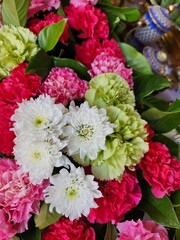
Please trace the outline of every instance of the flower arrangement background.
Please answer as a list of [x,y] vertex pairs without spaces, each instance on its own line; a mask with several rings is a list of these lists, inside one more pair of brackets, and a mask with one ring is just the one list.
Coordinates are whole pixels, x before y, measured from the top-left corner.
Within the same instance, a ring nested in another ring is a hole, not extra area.
[[180,99],[170,103],[156,97],[155,93],[172,86],[172,82],[165,77],[155,74],[146,58],[126,41],[123,34],[141,18],[141,14],[137,7],[126,8],[113,6],[111,1],[96,1],[20,0],[2,1],[2,25],[0,29],[0,136],[0,240],[21,239],[25,240],[74,239],[85,240],[164,239],[180,239],[180,179],[179,144],[178,139],[170,138],[168,133],[174,131],[179,132]]

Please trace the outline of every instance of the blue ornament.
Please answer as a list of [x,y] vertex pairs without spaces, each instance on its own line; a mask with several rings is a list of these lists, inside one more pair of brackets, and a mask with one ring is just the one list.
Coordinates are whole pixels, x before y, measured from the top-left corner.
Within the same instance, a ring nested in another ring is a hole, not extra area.
[[172,25],[172,24],[168,10],[158,5],[153,5],[155,6],[150,6],[148,10],[141,20],[140,23],[144,23],[146,25],[144,26],[139,25],[135,32],[135,36],[142,44],[146,45],[150,45],[158,41],[165,32],[169,31]]

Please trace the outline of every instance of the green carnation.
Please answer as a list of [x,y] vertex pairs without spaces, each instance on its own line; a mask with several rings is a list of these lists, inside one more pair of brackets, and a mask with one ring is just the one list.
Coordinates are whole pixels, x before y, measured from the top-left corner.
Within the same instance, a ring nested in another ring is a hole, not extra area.
[[89,90],[87,90],[85,97],[85,99],[89,102],[90,106],[96,106],[99,108],[110,106],[115,106],[119,107],[123,104],[129,104],[133,106],[135,105],[135,100],[133,91],[131,91],[128,84],[123,78],[118,75],[114,73],[104,73],[106,74],[101,74],[93,78],[89,83]]
[[0,29],[0,79],[1,79],[9,75],[10,71],[14,68],[20,63],[30,60],[32,56],[34,56],[38,50],[39,49],[36,43],[36,36],[28,29],[27,28],[4,25]]
[[133,169],[139,163],[141,159],[148,150],[148,143],[145,141],[147,137],[147,131],[145,127],[146,123],[134,109],[131,105],[125,105],[120,108],[114,107],[115,106],[107,107],[106,109],[111,123],[115,123],[116,127],[113,134],[109,135],[106,141],[106,150],[100,151],[97,158],[92,161],[86,159],[86,165],[91,164],[92,166],[92,173],[98,178],[102,180],[119,179],[123,174],[126,167]]

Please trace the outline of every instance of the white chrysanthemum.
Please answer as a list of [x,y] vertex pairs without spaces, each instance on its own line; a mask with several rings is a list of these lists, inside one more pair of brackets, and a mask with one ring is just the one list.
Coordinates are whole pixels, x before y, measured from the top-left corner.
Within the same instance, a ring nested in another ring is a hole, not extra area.
[[69,160],[64,156],[60,150],[67,144],[63,142],[56,144],[55,142],[51,141],[43,142],[39,141],[31,142],[26,139],[26,141],[20,137],[15,139],[14,154],[18,164],[21,166],[23,171],[29,173],[30,178],[32,183],[36,184],[40,183],[43,179],[47,179],[52,175],[53,169],[54,167],[58,167],[69,163]]
[[98,206],[93,199],[102,197],[102,193],[98,189],[98,183],[94,181],[94,175],[85,175],[83,168],[78,167],[77,169],[71,166],[70,173],[68,170],[64,169],[61,170],[60,173],[55,175],[50,178],[50,182],[54,185],[47,187],[45,195],[45,202],[50,204],[50,211],[52,211],[54,207],[58,213],[62,214],[69,218],[72,222],[75,219],[79,219],[82,215],[86,216],[90,213],[90,208],[97,208]]
[[68,125],[64,129],[64,134],[68,139],[68,143],[67,147],[68,153],[71,156],[78,154],[82,161],[86,156],[90,159],[93,160],[97,158],[97,154],[100,149],[105,151],[106,147],[105,144],[106,136],[113,133],[113,129],[114,125],[109,122],[109,118],[107,117],[105,109],[99,109],[95,107],[90,108],[88,102],[84,102],[80,107],[75,107],[72,102],[69,108],[69,113],[66,114]]
[[40,95],[37,99],[24,100],[23,102],[19,104],[19,108],[16,109],[14,114],[11,119],[15,122],[13,130],[17,136],[28,136],[31,140],[54,139],[59,137],[62,133],[62,128],[65,124],[63,116],[67,109],[61,104],[54,104],[55,100],[49,96]]

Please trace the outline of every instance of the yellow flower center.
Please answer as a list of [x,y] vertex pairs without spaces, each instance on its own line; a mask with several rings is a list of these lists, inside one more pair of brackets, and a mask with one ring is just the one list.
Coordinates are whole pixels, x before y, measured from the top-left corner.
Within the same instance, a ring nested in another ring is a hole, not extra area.
[[92,126],[90,125],[84,124],[86,125],[80,125],[77,130],[79,134],[79,136],[83,137],[84,138],[89,139],[93,136],[94,130]]
[[66,189],[66,194],[69,199],[73,199],[78,198],[79,194],[79,189],[76,187],[70,187]]
[[34,125],[36,128],[40,128],[42,126],[46,123],[46,119],[45,116],[39,115],[40,116],[36,116],[34,120]]

